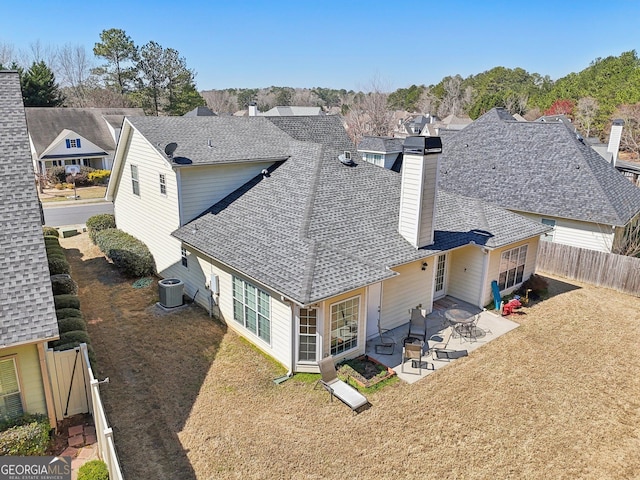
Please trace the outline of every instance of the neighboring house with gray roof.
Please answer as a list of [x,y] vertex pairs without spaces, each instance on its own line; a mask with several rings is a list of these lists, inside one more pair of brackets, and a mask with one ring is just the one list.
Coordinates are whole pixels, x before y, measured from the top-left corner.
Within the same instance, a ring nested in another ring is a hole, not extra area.
[[[491,280],[499,280],[505,293],[517,288],[534,271],[539,236],[549,228],[491,204],[435,189],[439,154],[419,144],[404,152],[405,168],[403,175],[360,161],[347,160],[346,151],[356,160],[356,151],[338,117],[216,117],[189,119],[175,117],[126,119],[107,196],[114,201],[117,226],[148,244],[161,276],[182,279],[187,295],[292,371],[317,371],[317,361],[328,353],[339,359],[361,355],[365,350],[366,339],[378,335],[377,324],[390,329],[408,322],[408,309],[421,303],[429,312],[435,300],[447,294],[482,307],[491,301]],[[178,143],[172,158],[165,156],[164,146],[170,142]],[[435,141],[421,136],[422,143]]]
[[440,174],[440,187],[454,193],[472,195],[554,227],[544,239],[574,246],[610,252],[615,238],[640,211],[640,190],[620,174],[576,134],[571,124],[555,117],[544,121],[528,122],[516,121],[504,108],[491,110],[461,131],[443,137],[444,149]]
[[111,170],[113,157],[123,120],[125,116],[145,116],[141,108],[71,108],[27,107],[25,109],[34,170],[38,173],[45,174],[48,168],[55,166],[78,165],[100,169]]
[[321,107],[303,106],[276,106],[258,115],[264,116],[311,116],[324,115],[324,112]]
[[56,425],[55,409],[52,397],[50,380],[45,367],[45,351],[47,341],[59,338],[58,326],[55,311],[41,221],[39,202],[33,180],[26,124],[18,72],[0,71],[0,142],[3,152],[0,159],[3,187],[0,191],[0,215],[2,219],[0,265],[3,280],[0,293],[0,419],[18,417],[24,412],[48,414],[52,427]]
[[397,160],[402,157],[402,153],[404,138],[365,136],[357,146],[357,150],[363,160],[378,166],[381,166],[388,169],[392,169]]

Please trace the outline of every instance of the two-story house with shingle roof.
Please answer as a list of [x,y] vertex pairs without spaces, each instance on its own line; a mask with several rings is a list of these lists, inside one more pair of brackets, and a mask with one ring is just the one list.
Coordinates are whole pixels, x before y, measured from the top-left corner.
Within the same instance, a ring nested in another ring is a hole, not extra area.
[[39,203],[33,179],[25,117],[18,72],[0,71],[0,143],[3,153],[0,157],[0,171],[3,187],[0,191],[0,237],[2,248],[0,255],[0,272],[2,279],[0,290],[0,418],[15,418],[26,412],[48,415],[52,426],[56,426],[56,420],[50,381],[47,373],[45,351],[47,341],[59,338],[57,322],[42,229]]
[[440,174],[440,186],[450,192],[474,196],[527,216],[555,228],[546,238],[555,242],[607,252],[611,251],[615,235],[621,233],[625,225],[640,213],[640,191],[608,164],[586,143],[562,122],[518,122],[504,109],[496,108],[485,114],[461,131],[443,135],[444,149]]
[[100,169],[111,170],[115,148],[124,116],[144,116],[143,110],[138,108],[71,108],[25,107],[32,158],[35,172],[44,174],[51,166],[78,165]]
[[[159,275],[183,279],[188,295],[292,371],[317,371],[317,360],[328,354],[340,359],[364,354],[366,339],[377,335],[377,323],[388,329],[407,323],[409,308],[421,304],[430,311],[434,300],[446,294],[482,307],[491,301],[491,281],[504,277],[505,289],[517,288],[534,270],[539,235],[549,228],[521,216],[478,200],[436,189],[440,149],[438,139],[419,137],[414,146],[405,150],[403,175],[359,160],[339,118],[330,116],[300,117],[135,118],[125,120],[107,196],[114,199],[117,226],[146,242],[155,257]],[[165,155],[164,146],[171,142],[179,144],[171,156]]]

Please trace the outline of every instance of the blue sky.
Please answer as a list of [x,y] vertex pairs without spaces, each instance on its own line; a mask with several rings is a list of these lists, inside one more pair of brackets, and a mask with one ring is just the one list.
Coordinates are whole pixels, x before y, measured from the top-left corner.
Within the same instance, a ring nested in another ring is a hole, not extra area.
[[445,0],[441,2],[406,2],[370,0],[226,1],[165,0],[96,2],[72,0],[57,4],[49,0],[17,1],[4,0],[0,8],[0,43],[25,51],[35,42],[50,46],[83,45],[91,53],[101,31],[111,28],[123,29],[139,47],[152,39],[167,48],[175,48],[196,73],[198,89],[247,88],[275,86],[341,88],[366,91],[374,77],[390,91],[413,84],[435,84],[448,75],[460,74],[464,77],[498,66],[523,68],[555,79],[586,68],[595,58],[620,55],[624,51],[640,48],[640,2],[636,0],[598,1],[591,0],[485,1]]

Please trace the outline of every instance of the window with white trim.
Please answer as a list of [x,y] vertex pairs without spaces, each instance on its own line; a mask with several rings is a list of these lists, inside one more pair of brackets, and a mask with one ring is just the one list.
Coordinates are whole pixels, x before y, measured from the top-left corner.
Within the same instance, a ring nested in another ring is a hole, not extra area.
[[318,308],[300,308],[299,317],[299,347],[298,360],[302,362],[316,362],[317,358],[317,318]]
[[181,262],[184,267],[188,268],[188,256],[187,251],[185,248],[181,248]]
[[522,282],[526,260],[528,245],[522,245],[522,246],[503,252],[501,257],[499,278],[498,283],[500,291],[501,291],[514,286]]
[[544,233],[541,238],[544,241],[548,241],[553,242],[554,238],[556,222],[555,220],[551,219],[542,218],[541,221],[542,224],[547,225],[553,227],[553,230],[548,232]]
[[0,419],[13,419],[19,417],[24,413],[23,409],[22,400],[18,378],[16,364],[14,358],[0,360]]
[[331,330],[330,334],[331,342],[331,354],[334,355],[356,348],[358,344],[359,307],[360,301],[360,297],[354,297],[332,305],[331,306],[330,316],[331,320]]
[[383,155],[381,154],[365,153],[363,159],[368,162],[378,166],[384,166],[384,164]]
[[140,190],[138,173],[138,169],[137,165],[132,165],[129,167],[131,168],[132,190],[134,195],[140,196]]
[[161,174],[163,173],[159,174],[159,181],[160,191],[161,195],[166,195],[166,179],[165,174]]
[[265,292],[259,289],[253,285],[235,276],[233,278],[233,312],[234,320],[248,330],[269,344],[271,337],[270,304],[270,296]]
[[77,139],[66,139],[66,148],[81,148],[81,142],[80,138],[75,138]]

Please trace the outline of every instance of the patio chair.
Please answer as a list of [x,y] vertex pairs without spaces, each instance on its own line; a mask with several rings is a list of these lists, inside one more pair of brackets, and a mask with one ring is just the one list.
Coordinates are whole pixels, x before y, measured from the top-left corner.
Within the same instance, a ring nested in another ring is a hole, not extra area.
[[318,364],[322,378],[316,384],[321,384],[330,394],[330,400],[332,401],[334,396],[348,406],[356,413],[359,409],[370,404],[366,397],[349,385],[338,378],[337,375],[334,360],[331,355],[320,360]]
[[379,342],[374,345],[375,351],[377,354],[392,355],[394,354],[396,342],[394,337],[390,334],[390,330],[381,328],[379,319],[377,324],[379,336]]
[[429,362],[425,361],[423,363],[423,347],[422,343],[406,343],[403,347],[401,370],[404,374],[404,371],[406,360],[412,360],[412,368],[416,368],[416,363],[418,370],[418,374],[421,375],[423,366],[424,363],[426,369],[429,369]]
[[421,340],[426,343],[427,339],[427,321],[426,317],[427,313],[426,310],[419,308],[413,308],[408,310],[410,315],[409,330],[408,337],[412,338],[416,338]]
[[446,350],[453,333],[453,326],[450,326],[441,332],[430,337],[427,343],[427,355],[431,355],[433,359],[442,359],[436,352]]

